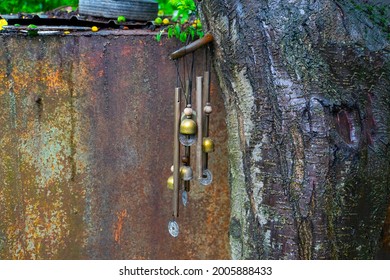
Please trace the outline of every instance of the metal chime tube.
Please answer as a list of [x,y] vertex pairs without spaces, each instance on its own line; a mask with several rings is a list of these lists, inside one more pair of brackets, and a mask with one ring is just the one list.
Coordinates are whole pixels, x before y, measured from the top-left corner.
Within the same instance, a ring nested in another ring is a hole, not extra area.
[[176,219],[179,214],[179,199],[180,177],[180,153],[179,132],[181,116],[181,88],[177,87],[175,89],[174,118],[175,116],[174,123],[174,155],[173,164],[174,168],[173,173],[174,181],[173,204],[173,215]]
[[[190,146],[185,146],[185,158],[186,162],[182,162],[186,165],[190,166]],[[188,80],[186,80],[186,95],[189,103],[190,101],[191,103],[191,97],[190,99],[191,94],[190,89],[190,81]],[[190,190],[190,181],[184,181],[184,190],[187,192],[191,191]]]
[[202,147],[203,141],[203,99],[202,88],[203,78],[204,77],[198,76],[196,80],[196,91],[197,123],[197,135],[198,139],[197,140],[197,144],[196,153],[198,178],[200,179],[203,178],[203,151]]
[[[204,74],[203,88],[203,92],[205,96],[206,104],[209,104],[210,102],[210,73],[207,71],[205,71]],[[205,114],[204,129],[204,137],[208,137],[209,135],[209,114]],[[208,169],[208,153],[204,153],[203,156],[203,169]],[[203,108],[202,111],[203,113]]]

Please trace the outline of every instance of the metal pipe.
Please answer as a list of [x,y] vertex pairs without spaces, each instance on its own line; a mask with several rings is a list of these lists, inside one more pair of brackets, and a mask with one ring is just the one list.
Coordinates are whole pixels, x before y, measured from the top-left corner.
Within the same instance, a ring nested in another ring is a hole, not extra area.
[[176,219],[179,215],[179,201],[180,167],[180,151],[179,134],[181,114],[181,88],[177,87],[175,88],[174,115],[175,119],[174,120],[174,156],[173,163],[174,167],[173,174],[174,180],[173,205],[173,215]]
[[[187,146],[185,148],[185,157],[188,158],[188,163],[187,163],[184,165],[190,166],[190,148],[191,147]],[[190,190],[190,181],[184,181],[184,190],[187,192],[191,191]]]
[[193,42],[186,46],[185,46],[174,52],[170,55],[170,59],[173,60],[180,58],[186,55],[195,51],[201,47],[213,41],[214,38],[212,34],[208,33],[201,38]]
[[206,103],[210,103],[210,84],[211,82],[210,77],[210,73],[209,71],[205,71],[204,73],[206,86],[207,91],[204,93],[206,97],[205,100],[206,98]]
[[[203,88],[204,100],[206,100],[206,103],[210,103],[210,73],[207,71],[205,71],[204,74]],[[206,120],[205,118],[204,131],[204,136],[207,137],[209,136],[209,114],[205,114]],[[202,111],[203,113],[203,109],[202,107]]]
[[202,146],[203,142],[203,123],[202,125],[203,119],[203,100],[202,87],[203,77],[199,76],[198,76],[196,80],[196,93],[197,123],[197,134],[198,140],[197,138],[196,157],[197,161],[196,162],[197,167],[198,179],[204,178],[203,177],[203,150]]
[[[190,82],[188,78],[186,81],[186,90],[185,88],[187,102],[189,102],[190,105],[192,101],[190,89]],[[191,158],[190,146],[185,146],[185,156],[187,160],[186,164],[185,162],[184,164],[190,166],[190,156]],[[190,190],[190,181],[184,181],[184,190],[187,192],[191,191]],[[186,105],[187,106],[189,104],[186,104]]]

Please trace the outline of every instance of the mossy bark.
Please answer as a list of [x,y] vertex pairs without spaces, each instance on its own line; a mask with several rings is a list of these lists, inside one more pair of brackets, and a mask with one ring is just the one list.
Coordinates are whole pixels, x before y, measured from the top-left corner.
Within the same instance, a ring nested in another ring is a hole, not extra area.
[[232,207],[230,233],[231,256],[235,259],[374,259],[378,250],[390,192],[390,67],[388,34],[373,24],[363,13],[356,11],[350,1],[314,0],[293,0],[289,1],[267,0],[203,0],[200,5],[203,22],[214,36],[214,65],[224,94],[229,138],[230,179]]

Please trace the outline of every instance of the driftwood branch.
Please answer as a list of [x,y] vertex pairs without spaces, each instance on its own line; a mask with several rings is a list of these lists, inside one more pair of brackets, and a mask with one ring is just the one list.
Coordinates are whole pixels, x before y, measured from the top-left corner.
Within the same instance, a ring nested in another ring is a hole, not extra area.
[[208,33],[204,35],[205,36],[193,42],[188,45],[183,47],[178,50],[177,50],[170,55],[170,59],[174,60],[182,57],[186,55],[195,51],[201,47],[213,41],[214,38],[212,34]]

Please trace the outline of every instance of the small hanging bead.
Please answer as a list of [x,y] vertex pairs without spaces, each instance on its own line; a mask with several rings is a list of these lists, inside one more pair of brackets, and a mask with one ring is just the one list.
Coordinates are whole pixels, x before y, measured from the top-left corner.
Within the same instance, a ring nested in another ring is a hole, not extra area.
[[182,161],[184,164],[188,164],[189,160],[189,158],[185,156],[182,157]]
[[193,112],[193,109],[190,107],[188,107],[184,109],[184,113],[188,118],[188,116],[192,116]]
[[211,103],[206,103],[206,106],[204,107],[204,111],[206,114],[210,114],[212,112],[212,108],[210,104]]

